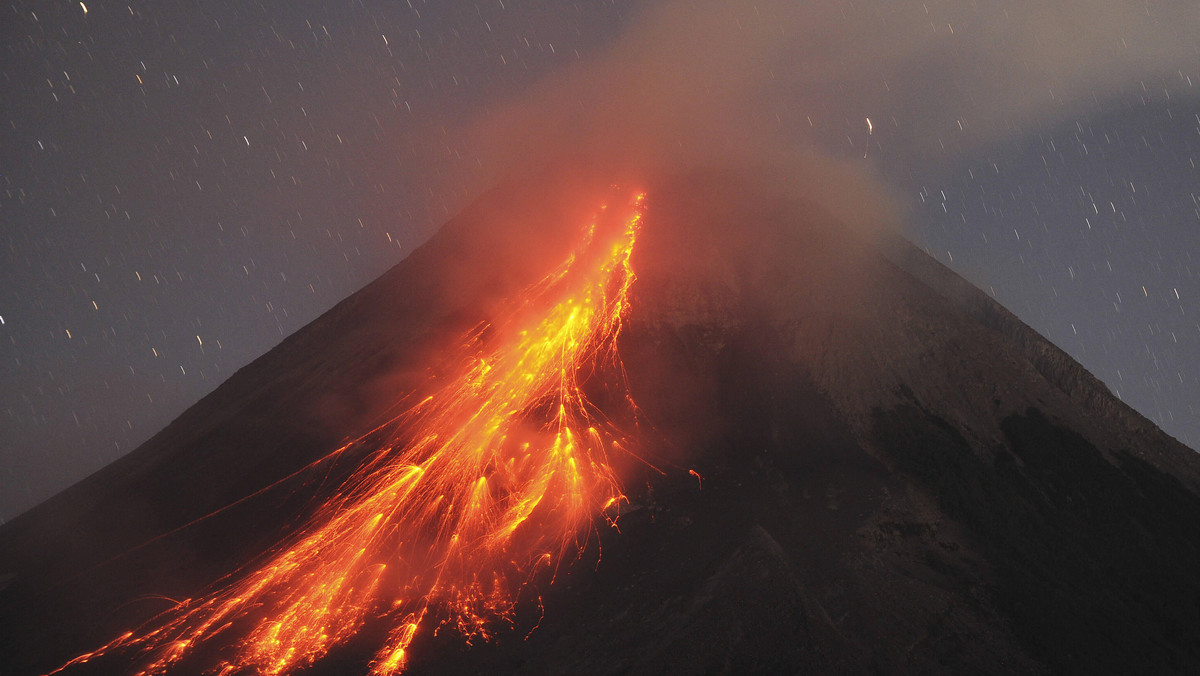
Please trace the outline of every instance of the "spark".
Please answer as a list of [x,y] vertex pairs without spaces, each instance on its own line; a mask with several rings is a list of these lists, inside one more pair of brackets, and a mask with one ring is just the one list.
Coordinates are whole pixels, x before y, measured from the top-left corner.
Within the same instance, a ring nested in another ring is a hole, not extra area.
[[464,337],[465,365],[457,378],[404,413],[333,454],[356,448],[369,452],[360,468],[299,535],[267,556],[263,564],[236,583],[195,600],[186,600],[150,623],[64,665],[59,671],[117,650],[135,651],[149,661],[135,673],[144,676],[196,670],[188,660],[199,645],[215,644],[219,658],[211,673],[288,674],[312,664],[378,617],[392,626],[371,662],[370,674],[388,676],[405,670],[413,641],[433,626],[453,628],[468,640],[490,638],[494,621],[511,617],[520,591],[540,572],[580,554],[604,509],[624,498],[608,454],[627,447],[581,390],[581,380],[606,364],[621,375],[616,346],[634,277],[630,261],[641,218],[644,195],[638,193],[624,210],[599,210],[564,263],[521,293],[506,313]]

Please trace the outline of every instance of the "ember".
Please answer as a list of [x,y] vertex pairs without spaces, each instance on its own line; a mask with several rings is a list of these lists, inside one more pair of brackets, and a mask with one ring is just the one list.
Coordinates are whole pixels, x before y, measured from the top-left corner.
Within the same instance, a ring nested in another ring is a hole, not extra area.
[[467,336],[463,350],[469,361],[457,379],[355,445],[379,438],[383,440],[334,499],[323,505],[309,526],[236,583],[201,598],[183,602],[149,624],[63,666],[60,671],[108,653],[131,651],[142,655],[139,674],[164,674],[194,655],[200,645],[221,656],[205,667],[212,673],[286,674],[313,663],[378,617],[392,626],[371,664],[371,674],[394,674],[404,670],[413,640],[434,627],[451,626],[469,640],[488,637],[494,620],[511,617],[519,592],[538,571],[553,568],[582,549],[597,517],[623,497],[609,455],[625,451],[615,431],[589,402],[580,387],[587,376],[606,364],[620,374],[616,345],[634,276],[629,264],[641,217],[644,194],[637,194],[624,209],[600,209],[565,262],[514,300],[507,314]]

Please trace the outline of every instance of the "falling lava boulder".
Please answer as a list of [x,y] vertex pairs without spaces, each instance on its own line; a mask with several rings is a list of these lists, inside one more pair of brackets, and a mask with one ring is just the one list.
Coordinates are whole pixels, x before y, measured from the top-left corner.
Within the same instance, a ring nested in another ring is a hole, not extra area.
[[[627,502],[614,530],[601,519],[580,560],[543,581],[493,639],[467,646],[448,629],[417,638],[408,674],[482,673],[1117,672],[1186,673],[1200,669],[1200,466],[1196,455],[1124,405],[1080,366],[979,291],[899,239],[848,228],[774,178],[729,171],[698,171],[646,181],[649,197],[633,264],[639,277],[619,345],[630,392],[640,410],[634,434],[642,460],[625,466]],[[135,452],[0,529],[0,665],[16,675],[46,672],[196,593],[293,531],[354,466],[353,457],[319,460],[422,388],[457,339],[566,254],[572,233],[608,186],[576,171],[556,177],[492,190],[398,266],[245,368]],[[353,640],[310,668],[311,673],[360,673],[373,649]],[[128,673],[130,666],[110,661],[83,673]]]

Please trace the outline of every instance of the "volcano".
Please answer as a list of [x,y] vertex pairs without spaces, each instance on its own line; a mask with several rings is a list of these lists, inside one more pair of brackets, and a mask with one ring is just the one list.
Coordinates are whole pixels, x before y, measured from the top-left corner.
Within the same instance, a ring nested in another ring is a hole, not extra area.
[[[631,181],[562,168],[534,181],[507,183],[485,194],[404,261],[242,370],[133,453],[0,528],[0,666],[12,674],[202,673],[625,673],[1196,672],[1200,659],[1200,458],[1118,400],[1088,372],[981,292],[895,235],[849,227],[767,172],[699,170]],[[439,471],[435,451],[453,446],[443,421],[470,431],[458,452],[493,454],[446,478],[418,509],[372,497],[416,494],[410,483]],[[294,587],[324,592],[319,620],[292,614]],[[543,384],[528,397],[505,394],[502,376]],[[310,541],[361,512],[366,525]],[[332,583],[308,575],[334,557]],[[446,519],[483,514],[480,527]]]

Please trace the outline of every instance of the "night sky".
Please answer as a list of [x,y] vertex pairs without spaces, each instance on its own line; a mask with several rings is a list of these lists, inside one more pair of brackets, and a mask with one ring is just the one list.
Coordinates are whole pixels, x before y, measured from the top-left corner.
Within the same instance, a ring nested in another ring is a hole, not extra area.
[[511,139],[548,138],[531,156],[569,151],[573,140],[609,134],[702,154],[716,147],[771,148],[773,154],[818,155],[864,177],[897,212],[909,238],[989,293],[1084,364],[1127,402],[1193,448],[1200,444],[1200,7],[1195,1],[1057,0],[1046,3],[884,0],[848,2],[751,1],[347,0],[128,2],[9,2],[0,11],[0,516],[8,519],[136,447],[241,367],[400,260],[509,167]]

